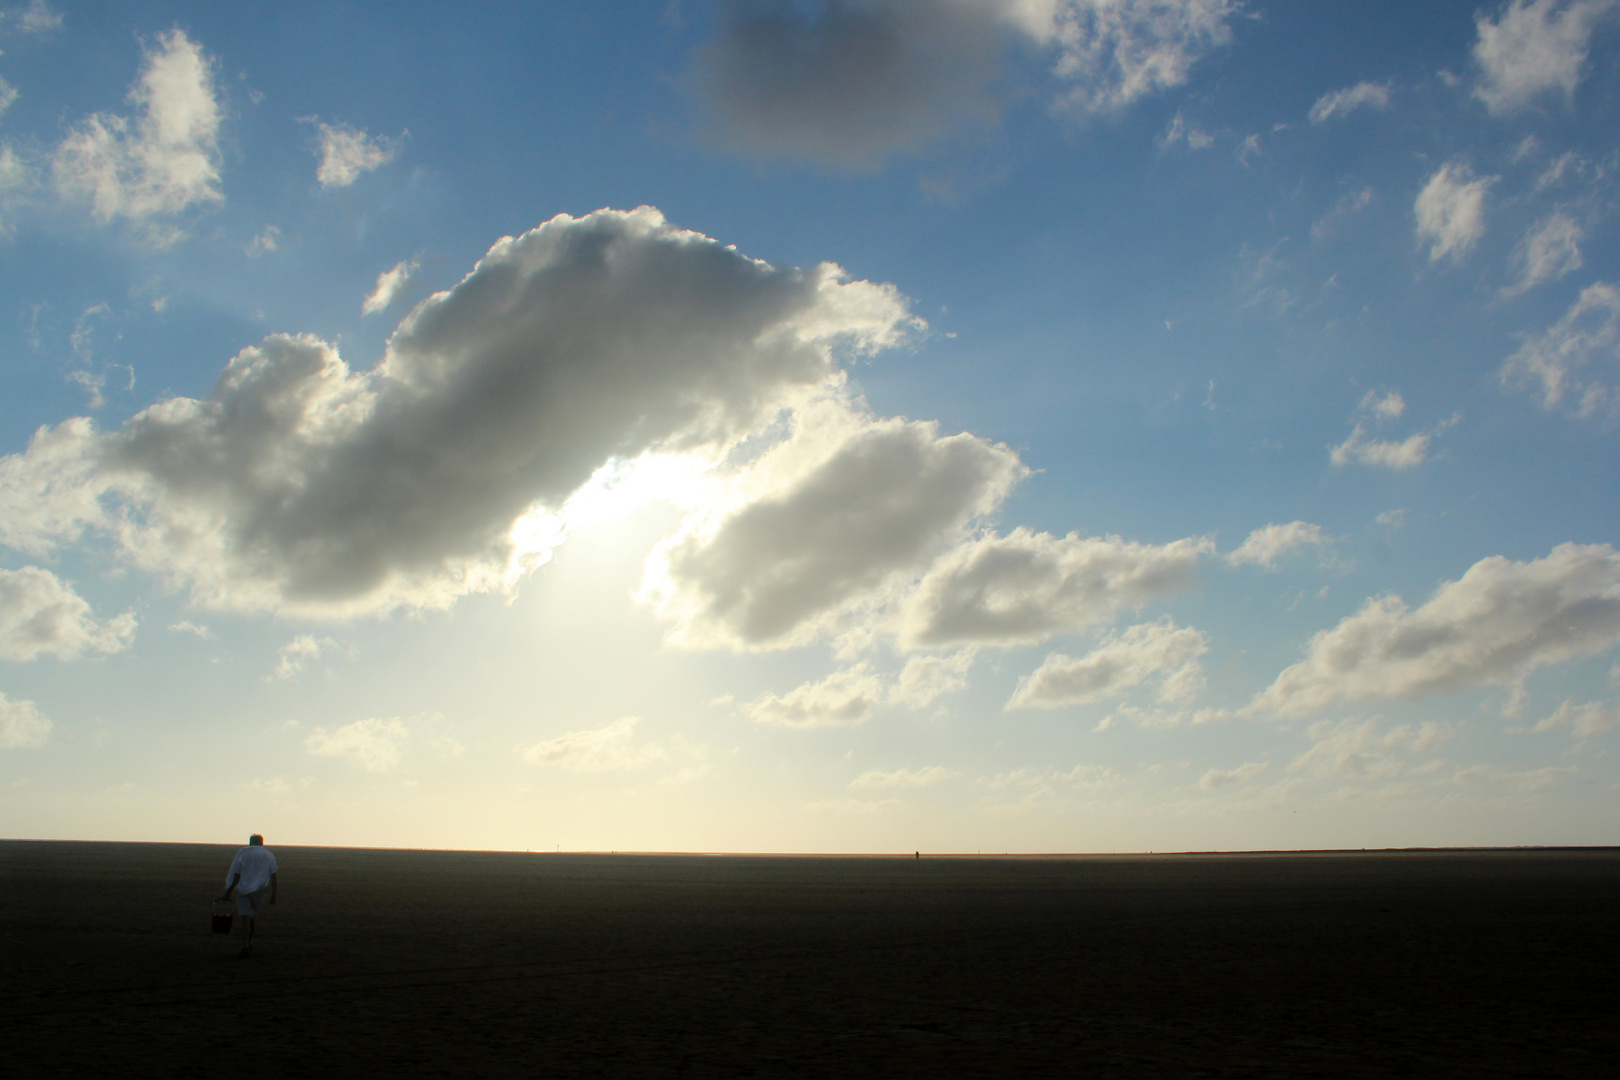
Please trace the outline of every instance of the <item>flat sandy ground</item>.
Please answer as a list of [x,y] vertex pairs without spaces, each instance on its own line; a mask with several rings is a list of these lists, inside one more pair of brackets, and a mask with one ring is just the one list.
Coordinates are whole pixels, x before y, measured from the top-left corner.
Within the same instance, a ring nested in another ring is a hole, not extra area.
[[209,913],[233,850],[222,846],[0,841],[0,1056],[7,1076],[549,1076],[1611,1076],[1620,1056],[1620,850],[1043,858],[838,858],[420,852],[277,847],[282,887],[249,960],[236,960],[237,939],[209,934]]

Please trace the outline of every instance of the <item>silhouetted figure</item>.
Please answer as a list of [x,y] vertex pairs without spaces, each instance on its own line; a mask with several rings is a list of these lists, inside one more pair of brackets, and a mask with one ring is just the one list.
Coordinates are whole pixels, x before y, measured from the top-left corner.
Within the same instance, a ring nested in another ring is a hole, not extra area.
[[272,852],[263,846],[263,837],[259,834],[252,834],[248,846],[238,850],[228,872],[226,890],[220,900],[229,901],[235,891],[237,909],[243,920],[245,939],[245,945],[238,954],[239,959],[250,957],[257,916],[267,897],[270,904],[276,903],[278,865]]
[[920,861],[920,850],[915,852],[915,859]]

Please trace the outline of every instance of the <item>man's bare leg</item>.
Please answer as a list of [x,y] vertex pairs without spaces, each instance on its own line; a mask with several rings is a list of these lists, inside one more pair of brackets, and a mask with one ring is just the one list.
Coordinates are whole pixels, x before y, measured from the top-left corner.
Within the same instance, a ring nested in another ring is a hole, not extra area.
[[246,943],[238,955],[245,958],[250,955],[252,943],[256,922],[256,918],[252,916],[242,916]]

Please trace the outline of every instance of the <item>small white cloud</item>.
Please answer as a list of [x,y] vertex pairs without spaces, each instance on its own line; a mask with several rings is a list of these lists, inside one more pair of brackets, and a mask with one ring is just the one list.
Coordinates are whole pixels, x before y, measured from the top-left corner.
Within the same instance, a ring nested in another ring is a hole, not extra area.
[[1160,684],[1159,701],[1184,701],[1202,687],[1202,670],[1198,659],[1209,649],[1206,636],[1192,627],[1178,628],[1167,616],[1155,622],[1136,625],[1120,633],[1108,635],[1093,651],[1078,659],[1059,653],[1051,654],[1035,672],[1020,681],[1006,708],[1051,708],[1090,703],[1116,697],[1152,679]]
[[0,570],[0,659],[22,663],[44,655],[66,660],[77,658],[88,652],[113,653],[129,648],[136,630],[136,619],[129,612],[104,622],[95,619],[88,604],[72,588],[49,571],[36,567],[25,567],[16,571]]
[[1252,531],[1242,545],[1225,556],[1226,562],[1232,566],[1252,564],[1261,566],[1268,570],[1274,569],[1277,559],[1291,551],[1308,546],[1320,549],[1331,542],[1319,525],[1297,520],[1284,524],[1272,523]]
[[1425,460],[1431,439],[1430,435],[1420,433],[1399,441],[1369,439],[1363,426],[1358,424],[1346,440],[1330,449],[1330,460],[1333,465],[1342,466],[1354,462],[1370,466],[1388,468],[1399,471],[1415,467]]
[[397,155],[403,140],[371,136],[362,130],[343,125],[335,126],[320,122],[318,126],[321,158],[317,171],[317,180],[323,188],[345,187],[357,180],[362,173],[374,170],[388,163]]
[[639,769],[666,757],[665,748],[658,743],[636,743],[635,729],[641,720],[636,716],[625,716],[601,728],[570,732],[558,737],[538,743],[522,751],[522,758],[530,764],[555,766],[578,772],[595,772]]
[[40,746],[46,741],[52,728],[52,724],[31,701],[9,699],[4,692],[0,692],[0,749],[27,748]]
[[977,654],[976,649],[968,648],[946,656],[915,656],[908,661],[889,693],[889,702],[916,708],[925,708],[941,697],[960,691],[967,686],[967,674]]
[[961,774],[938,765],[914,769],[899,768],[888,772],[876,769],[866,771],[849,784],[849,788],[864,790],[917,790],[955,777]]
[[204,641],[209,641],[215,638],[213,631],[205,625],[195,624],[189,621],[181,621],[170,625],[169,629],[173,632],[190,634]]
[[863,663],[834,673],[819,682],[806,683],[780,696],[768,693],[740,706],[741,711],[755,723],[801,729],[859,725],[870,718],[873,708],[885,700],[887,695],[881,678]]
[[172,242],[180,234],[152,223],[157,219],[176,215],[192,205],[221,202],[218,134],[222,111],[216,98],[212,61],[179,29],[160,35],[154,47],[146,49],[144,69],[128,97],[140,112],[133,118],[99,112],[76,127],[54,152],[53,167],[58,187],[64,194],[89,198],[95,217],[104,224],[120,217],[149,225],[149,238],[158,243]]
[[52,9],[46,0],[32,0],[18,19],[18,29],[25,33],[41,33],[61,28],[63,24],[63,16]]
[[390,269],[379,274],[374,290],[365,299],[362,306],[362,316],[385,311],[408,286],[419,267],[417,260],[402,260]]
[[1081,117],[1116,112],[1145,96],[1185,84],[1196,61],[1233,40],[1229,21],[1241,13],[1242,5],[1234,0],[1060,0],[1054,3],[1010,4],[1011,18],[1029,28],[1038,39],[1051,42],[1059,54],[1052,71],[1061,80],[1072,84],[1059,100],[1059,109]]
[[971,644],[1004,647],[1035,643],[1115,620],[1120,614],[1189,587],[1199,559],[1215,549],[1210,538],[1185,538],[1161,546],[1128,541],[1118,537],[1083,537],[1075,533],[1061,537],[1020,528],[1005,536],[993,534],[965,543],[939,559],[904,602],[899,617],[899,638],[905,647]]
[[409,734],[407,727],[396,718],[386,720],[367,718],[329,732],[322,728],[304,740],[304,745],[310,753],[322,756],[355,758],[367,772],[386,772],[398,765]]
[[1268,768],[1270,762],[1250,762],[1228,771],[1210,769],[1200,778],[1199,787],[1207,791],[1212,791],[1221,787],[1245,784]]
[[1312,124],[1319,124],[1333,118],[1346,116],[1359,108],[1384,109],[1389,105],[1391,90],[1389,83],[1362,82],[1354,86],[1327,93],[1315,102],[1309,112],[1309,119]]
[[279,679],[288,679],[299,673],[316,660],[322,653],[337,647],[338,643],[329,637],[316,638],[312,635],[306,634],[297,637],[278,650],[278,659],[273,675]]
[[1377,524],[1393,529],[1398,529],[1404,526],[1406,511],[1403,507],[1379,513],[1375,519]]
[[252,238],[244,248],[245,254],[252,259],[264,254],[277,251],[282,231],[276,226],[272,225],[266,227],[262,232]]
[[0,117],[4,114],[19,97],[18,90],[2,77],[0,77]]
[[1554,713],[1540,721],[1534,729],[1540,733],[1561,728],[1568,728],[1572,736],[1580,740],[1620,730],[1620,710],[1600,703],[1590,703],[1577,705],[1566,699]]
[[1247,708],[1290,716],[1307,715],[1337,703],[1382,698],[1411,700],[1483,686],[1515,684],[1540,667],[1610,650],[1620,641],[1620,554],[1608,546],[1565,543],[1542,559],[1519,563],[1497,555],[1478,561],[1457,581],[1443,583],[1426,603],[1414,611],[1396,594],[1370,598],[1359,611],[1311,638],[1304,660],[1286,669]]
[[[1402,471],[1416,467],[1426,460],[1433,440],[1461,421],[1460,412],[1440,422],[1429,430],[1398,440],[1385,440],[1372,437],[1365,422],[1356,422],[1349,436],[1340,444],[1330,447],[1330,463],[1336,467],[1343,467],[1353,463]],[[1376,426],[1401,416],[1405,410],[1404,398],[1394,390],[1383,393],[1369,391],[1359,404],[1355,415],[1366,418]]]
[[1620,360],[1620,289],[1611,283],[1597,282],[1584,289],[1576,301],[1559,320],[1540,334],[1525,337],[1519,349],[1506,361],[1500,374],[1503,385],[1510,388],[1535,387],[1542,407],[1550,411],[1568,403],[1573,414],[1581,418],[1609,414],[1614,408],[1616,399],[1614,383],[1590,374],[1594,367],[1611,366]]
[[1399,392],[1392,390],[1384,392],[1373,390],[1364,395],[1357,410],[1373,417],[1379,422],[1397,419],[1403,415],[1406,407],[1405,399]]
[[1499,178],[1492,176],[1475,178],[1469,166],[1459,159],[1447,163],[1431,175],[1414,203],[1419,246],[1428,245],[1430,263],[1436,263],[1445,257],[1457,263],[1469,252],[1485,232],[1485,192]]
[[1519,280],[1502,290],[1503,297],[1516,296],[1540,284],[1557,279],[1579,268],[1584,264],[1580,246],[1585,231],[1580,223],[1562,212],[1555,212],[1532,226],[1518,246],[1513,259],[1520,268]]
[[1472,52],[1482,74],[1474,93],[1493,115],[1501,116],[1524,110],[1548,92],[1560,92],[1567,103],[1572,103],[1594,28],[1620,11],[1616,0],[1513,0],[1493,19],[1483,11],[1476,14],[1477,39]]
[[1165,131],[1156,141],[1158,148],[1163,152],[1182,146],[1191,151],[1207,149],[1214,145],[1214,136],[1187,123],[1182,113],[1178,111]]

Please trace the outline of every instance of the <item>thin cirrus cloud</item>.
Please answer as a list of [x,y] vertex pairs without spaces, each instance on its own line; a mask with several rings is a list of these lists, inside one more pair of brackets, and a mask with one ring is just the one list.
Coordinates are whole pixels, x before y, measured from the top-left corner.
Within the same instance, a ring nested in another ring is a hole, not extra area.
[[1541,406],[1549,411],[1565,407],[1578,418],[1611,415],[1616,398],[1614,384],[1593,373],[1620,360],[1620,289],[1611,283],[1597,282],[1584,289],[1575,302],[1556,322],[1538,334],[1526,335],[1519,348],[1506,361],[1499,375],[1504,387],[1533,390]]
[[1457,263],[1468,254],[1485,232],[1485,194],[1497,177],[1476,177],[1466,162],[1455,160],[1445,164],[1429,177],[1414,203],[1417,239],[1420,247],[1427,246],[1430,264],[1437,263],[1443,258]]
[[849,784],[850,788],[858,790],[918,790],[956,777],[960,774],[943,766],[934,765],[915,769],[899,768],[888,771],[873,769],[864,772]]
[[1391,725],[1378,718],[1349,717],[1337,722],[1319,721],[1310,727],[1308,733],[1316,742],[1289,765],[1289,773],[1303,772],[1321,778],[1377,779],[1394,776],[1408,769],[1411,756],[1432,750],[1452,736],[1449,728],[1434,722]]
[[1094,650],[1077,659],[1058,652],[1050,655],[1036,671],[1021,680],[1006,707],[1010,710],[1022,708],[1055,708],[1116,698],[1150,681],[1158,683],[1157,700],[1164,703],[1184,701],[1196,694],[1204,682],[1199,658],[1209,650],[1206,635],[1191,627],[1178,627],[1167,616],[1155,622],[1135,625],[1122,632],[1109,634]]
[[1571,104],[1588,55],[1590,38],[1599,25],[1620,15],[1620,3],[1615,0],[1515,0],[1499,9],[1495,18],[1483,11],[1476,14],[1477,39],[1473,47],[1473,57],[1481,72],[1474,92],[1492,115],[1503,116],[1523,111],[1549,95],[1561,95],[1566,104]]
[[98,112],[76,126],[54,152],[52,166],[58,190],[65,196],[88,199],[94,216],[104,225],[120,217],[147,226],[154,242],[169,242],[179,237],[178,230],[158,224],[195,205],[221,202],[219,132],[223,110],[216,97],[212,60],[178,28],[161,35],[145,49],[143,70],[128,95],[137,112],[133,117]]
[[666,757],[665,747],[656,742],[638,742],[635,736],[640,717],[626,715],[600,728],[568,732],[560,736],[534,744],[521,752],[522,759],[531,764],[553,766],[577,772],[597,772],[641,769]]
[[337,188],[350,186],[364,173],[380,168],[396,158],[405,136],[397,138],[370,135],[364,131],[345,125],[318,123],[320,155],[316,177],[322,188]]
[[1459,580],[1443,583],[1429,600],[1415,610],[1393,593],[1371,598],[1357,612],[1311,638],[1303,660],[1284,670],[1246,709],[1300,717],[1339,703],[1383,698],[1412,700],[1479,687],[1517,683],[1539,668],[1606,651],[1620,642],[1620,555],[1611,546],[1564,543],[1543,558],[1520,563],[1497,555],[1477,561]]
[[362,306],[362,316],[384,312],[409,286],[419,268],[419,261],[412,259],[401,261],[391,268],[379,274],[374,289],[364,300]]
[[421,302],[401,323],[376,369],[352,372],[333,346],[311,336],[273,336],[235,356],[209,398],[161,400],[111,432],[78,418],[37,432],[24,453],[0,459],[0,539],[16,549],[47,551],[90,530],[105,536],[127,562],[162,577],[204,607],[344,617],[401,608],[443,608],[467,593],[506,589],[550,552],[522,548],[522,522],[535,511],[559,506],[607,462],[655,450],[719,452],[762,429],[778,411],[843,380],[838,355],[880,350],[901,341],[915,322],[892,287],[845,279],[838,267],[776,268],[665,222],[656,209],[556,218],[520,237],[500,240],[459,285]]
[[129,647],[136,631],[136,619],[129,612],[104,621],[95,618],[88,603],[50,571],[35,567],[25,567],[18,570],[0,570],[0,659],[24,663],[44,655],[68,661],[90,653],[117,653]]
[[1377,110],[1386,109],[1390,103],[1391,89],[1388,83],[1363,82],[1354,86],[1327,93],[1320,97],[1309,110],[1308,119],[1313,124],[1320,124],[1332,119],[1347,116],[1358,109],[1367,108]]
[[1232,40],[1229,21],[1241,6],[1231,0],[871,0],[806,7],[781,0],[733,0],[722,7],[714,36],[695,53],[690,81],[719,138],[735,149],[760,157],[811,161],[836,168],[872,169],[894,155],[917,152],[965,124],[992,122],[1001,108],[997,86],[1011,54],[1031,50],[1049,57],[1055,82],[1054,109],[1077,118],[1118,111],[1144,96],[1183,84],[1200,57]]

